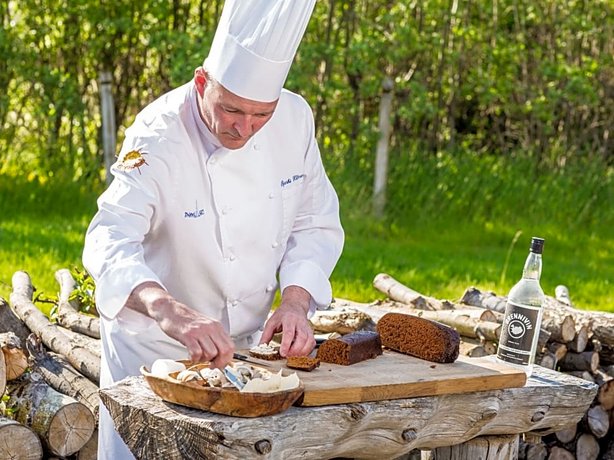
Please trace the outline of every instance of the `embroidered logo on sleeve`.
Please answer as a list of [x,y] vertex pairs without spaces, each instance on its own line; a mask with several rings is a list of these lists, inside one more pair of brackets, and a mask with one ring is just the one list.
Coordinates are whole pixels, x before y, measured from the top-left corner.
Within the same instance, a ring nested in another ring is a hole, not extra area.
[[148,153],[137,150],[132,150],[123,154],[118,157],[117,166],[119,170],[127,172],[136,169],[138,170],[139,174],[141,174],[140,167],[148,164],[143,156]]

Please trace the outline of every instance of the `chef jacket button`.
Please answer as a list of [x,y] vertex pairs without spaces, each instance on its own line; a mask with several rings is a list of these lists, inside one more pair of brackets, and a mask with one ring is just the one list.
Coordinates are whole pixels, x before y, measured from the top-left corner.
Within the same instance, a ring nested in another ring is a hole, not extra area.
[[259,150],[259,146],[258,144],[254,144],[253,147],[254,150]]
[[268,196],[270,198],[268,199],[272,199],[276,196],[275,195],[273,192],[270,192]]
[[236,260],[236,256],[233,254],[234,255],[230,255],[229,260],[232,261]]
[[231,304],[234,308],[235,307],[237,306],[239,302],[236,300],[235,300],[231,302]]
[[266,288],[266,292],[272,292],[275,288],[275,286],[273,285],[268,285]]
[[279,245],[280,244],[276,241],[274,241],[271,246],[274,248],[277,248]]
[[210,166],[211,165],[214,165],[215,164],[217,160],[215,158],[211,158],[209,161]]
[[229,207],[224,207],[222,210],[222,214],[226,215],[227,214],[229,213],[230,209]]

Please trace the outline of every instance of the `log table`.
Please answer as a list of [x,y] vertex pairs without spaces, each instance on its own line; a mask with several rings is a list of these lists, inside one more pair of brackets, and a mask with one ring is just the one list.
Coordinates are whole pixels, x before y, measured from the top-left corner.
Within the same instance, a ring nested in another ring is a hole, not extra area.
[[533,374],[524,387],[466,393],[314,407],[292,407],[287,411],[271,416],[255,418],[241,418],[219,415],[164,402],[150,390],[143,377],[130,377],[100,392],[101,399],[110,412],[118,431],[135,456],[140,459],[247,459],[327,459],[337,457],[368,459],[392,459],[406,454],[414,449],[431,450],[422,457],[442,459],[450,458],[512,459],[517,457],[519,434],[528,432],[538,436],[548,434],[578,422],[587,411],[597,392],[597,385],[562,373],[535,366]]

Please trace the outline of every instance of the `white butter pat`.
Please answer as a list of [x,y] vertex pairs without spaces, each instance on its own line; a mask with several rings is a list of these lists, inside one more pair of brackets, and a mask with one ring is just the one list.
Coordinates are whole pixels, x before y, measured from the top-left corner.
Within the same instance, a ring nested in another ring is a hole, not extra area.
[[247,382],[241,391],[247,393],[269,393],[294,389],[298,387],[300,383],[300,381],[296,373],[294,373],[288,376],[282,376],[282,371],[280,370],[278,374],[273,374],[270,378],[266,379],[258,378],[252,379]]
[[161,377],[168,377],[170,373],[176,372],[180,372],[186,369],[185,365],[179,362],[169,359],[157,359],[152,365],[151,372],[154,376]]

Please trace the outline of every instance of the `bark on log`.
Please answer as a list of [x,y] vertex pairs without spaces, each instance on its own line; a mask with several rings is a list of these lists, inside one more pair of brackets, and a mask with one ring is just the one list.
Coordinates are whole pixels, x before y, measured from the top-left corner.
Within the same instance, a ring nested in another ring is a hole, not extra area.
[[94,417],[88,408],[71,397],[58,392],[45,383],[40,375],[33,373],[24,375],[20,380],[13,381],[9,386],[9,398],[8,407],[14,410],[16,420],[29,426],[38,434],[50,453],[60,456],[68,456],[78,451],[89,439],[94,431],[95,425]]
[[556,369],[557,363],[558,361],[554,353],[550,352],[551,351],[546,351],[536,357],[536,361],[539,365],[548,369],[552,369],[552,370]]
[[83,375],[76,371],[64,357],[55,353],[46,351],[39,337],[32,333],[27,342],[27,347],[31,356],[32,366],[52,388],[64,394],[72,397],[86,406],[92,413],[97,421],[100,401],[98,394],[98,387]]
[[577,353],[568,352],[560,362],[560,368],[564,371],[585,371],[595,372],[599,366],[599,354],[592,351],[587,351],[589,352]]
[[583,433],[578,439],[576,445],[576,460],[596,460],[599,455],[600,447],[598,442],[596,438],[592,435],[588,433]]
[[493,342],[487,341],[481,341],[477,339],[462,337],[460,345],[460,349],[459,353],[466,356],[475,357],[480,357],[485,356],[492,355],[496,353],[496,346]]
[[591,372],[590,372],[586,370],[582,371],[570,371],[564,372],[575,377],[580,378],[589,382],[594,383],[595,383],[595,380]]
[[367,314],[352,308],[342,308],[340,309],[333,309],[316,311],[309,320],[315,331],[324,333],[335,332],[342,334],[347,334],[359,330],[375,330],[375,324],[371,317]]
[[19,337],[21,343],[25,343],[26,339],[31,332],[19,317],[15,313],[4,298],[0,297],[0,333],[12,332]]
[[11,332],[0,333],[0,348],[2,351],[6,367],[6,380],[8,381],[13,380],[23,375],[28,366],[26,353],[22,347],[21,342],[18,336]]
[[74,345],[84,348],[88,350],[98,358],[102,357],[101,356],[101,343],[100,339],[93,338],[87,335],[76,332],[61,326],[59,326],[58,329],[67,336],[71,343]]
[[422,295],[399,282],[388,274],[380,273],[374,278],[373,285],[375,288],[387,295],[390,299],[413,306],[415,308],[425,310],[445,310],[454,308],[453,303],[446,300],[441,300]]
[[[578,311],[574,309],[561,304],[555,299],[546,296],[544,304],[542,328],[548,330],[552,335],[551,339],[564,343],[571,341],[575,336],[576,330],[576,324],[575,315]],[[470,287],[465,292],[462,297],[460,302],[469,305],[485,308],[494,309],[500,312],[505,312],[506,298],[497,296],[493,293],[484,293],[474,287]],[[557,306],[562,305],[562,307]]]
[[518,458],[519,439],[519,435],[500,435],[498,436],[482,436],[474,438],[464,443],[446,447],[437,448],[423,453],[422,460],[447,460],[470,459],[495,460],[514,460]]
[[553,353],[555,357],[557,362],[563,359],[566,354],[568,350],[566,345],[561,343],[555,342],[551,342],[548,346],[548,350]]
[[612,410],[614,407],[614,379],[610,379],[610,380],[603,382],[600,386],[597,398],[599,403],[607,410]]
[[58,303],[58,321],[62,326],[79,333],[98,339],[100,339],[100,321],[98,317],[93,316],[81,313],[78,310],[69,300],[71,294],[76,287],[76,283],[69,270],[65,269],[61,269],[55,272],[55,277],[60,286],[60,291]]
[[28,273],[18,271],[13,276],[13,291],[10,297],[11,304],[19,316],[33,332],[40,336],[44,344],[52,350],[66,357],[73,367],[98,385],[100,377],[100,360],[88,349],[72,344],[68,338],[59,330],[59,326],[51,323],[48,319],[32,302],[32,286]]
[[586,350],[589,340],[589,330],[587,325],[581,325],[577,330],[573,340],[568,343],[569,350],[573,352],[580,353]]
[[[377,302],[370,304],[359,303],[343,299],[336,299],[331,308],[335,309],[339,306],[352,308],[369,314],[376,323],[385,314],[389,312],[405,313],[440,322],[456,329],[462,336],[493,341],[498,341],[500,333],[501,327],[499,323],[488,321],[483,321],[476,319],[482,316],[480,311],[472,310],[435,310],[431,311],[415,309],[410,306],[403,303],[390,301],[382,302]],[[379,315],[375,312],[382,312]]]
[[568,306],[573,306],[571,300],[570,301],[569,291],[567,287],[563,285],[558,285],[555,289],[555,298],[560,302]]
[[4,417],[0,415],[0,459],[21,460],[40,460],[43,456],[43,451],[41,443],[37,435],[29,428],[13,420]]

